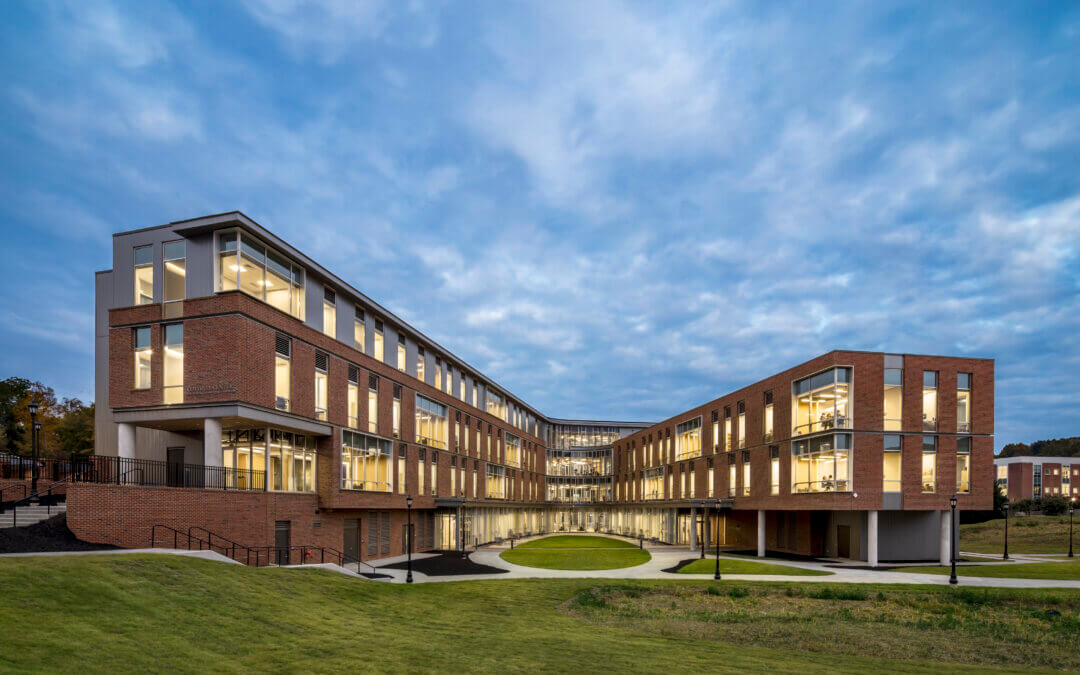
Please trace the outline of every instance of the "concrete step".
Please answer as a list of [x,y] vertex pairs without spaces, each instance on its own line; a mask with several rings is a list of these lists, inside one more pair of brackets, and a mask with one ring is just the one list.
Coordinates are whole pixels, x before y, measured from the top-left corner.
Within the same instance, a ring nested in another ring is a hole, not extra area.
[[50,507],[39,505],[20,506],[16,509],[9,509],[0,515],[0,528],[17,527],[24,527],[32,525],[62,513],[66,513],[66,504],[61,503]]

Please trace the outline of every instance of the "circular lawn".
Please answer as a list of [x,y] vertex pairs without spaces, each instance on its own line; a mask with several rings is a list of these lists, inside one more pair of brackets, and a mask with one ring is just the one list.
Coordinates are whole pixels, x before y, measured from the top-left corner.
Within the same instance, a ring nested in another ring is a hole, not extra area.
[[602,536],[582,535],[556,535],[530,541],[503,552],[500,556],[508,562],[518,565],[548,569],[577,570],[596,570],[625,568],[643,564],[651,559],[650,554],[629,542]]

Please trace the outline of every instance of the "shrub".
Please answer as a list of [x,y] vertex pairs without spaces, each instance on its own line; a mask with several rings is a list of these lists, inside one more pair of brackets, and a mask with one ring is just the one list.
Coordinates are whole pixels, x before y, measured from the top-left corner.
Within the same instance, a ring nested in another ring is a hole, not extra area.
[[738,587],[731,587],[728,592],[728,596],[732,598],[744,598],[749,595],[749,591],[745,589]]
[[1052,516],[1061,515],[1067,512],[1068,508],[1068,503],[1066,499],[1060,496],[1054,496],[1042,500],[1042,510],[1045,515]]
[[867,600],[868,596],[867,592],[862,589],[838,588],[829,586],[825,586],[809,593],[807,597],[826,600],[847,600],[862,601]]
[[1035,501],[1029,498],[1025,498],[1013,502],[1010,509],[1015,513],[1030,513],[1035,505]]
[[714,585],[709,585],[706,589],[706,593],[710,595],[717,596],[722,595],[718,587]]

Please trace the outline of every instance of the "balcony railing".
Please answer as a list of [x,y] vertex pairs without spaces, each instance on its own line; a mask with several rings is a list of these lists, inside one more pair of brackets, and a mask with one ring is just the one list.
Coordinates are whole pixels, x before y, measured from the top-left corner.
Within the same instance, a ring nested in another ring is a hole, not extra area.
[[[266,490],[266,471],[194,464],[172,463],[164,461],[99,455],[75,456],[67,459],[39,459],[38,480],[65,481],[75,483],[104,483],[120,485],[173,487],[210,489]],[[10,479],[30,479],[32,460],[16,457],[0,457],[0,476]]]
[[848,492],[851,488],[848,480],[844,479],[838,479],[836,480],[828,480],[797,482],[793,483],[793,492],[797,494],[832,492]]
[[851,421],[849,417],[843,415],[835,417],[826,417],[807,423],[795,426],[794,431],[794,435],[802,435],[836,429],[846,429],[851,428]]

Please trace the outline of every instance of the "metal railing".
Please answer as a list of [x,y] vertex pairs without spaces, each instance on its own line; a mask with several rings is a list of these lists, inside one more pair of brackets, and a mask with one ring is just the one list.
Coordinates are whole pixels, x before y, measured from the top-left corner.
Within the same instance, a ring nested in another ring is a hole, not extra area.
[[851,490],[850,483],[847,479],[828,479],[830,480],[810,481],[802,481],[793,483],[792,487],[793,493],[798,494],[836,492],[847,492]]
[[9,508],[12,512],[12,522],[11,527],[18,527],[17,520],[19,507],[23,507],[28,506],[34,502],[45,505],[47,515],[51,518],[51,510],[58,500],[59,495],[53,494],[55,490],[63,485],[65,481],[56,481],[37,491],[29,494],[21,498],[8,503],[4,503],[0,502],[0,514],[5,513]]

